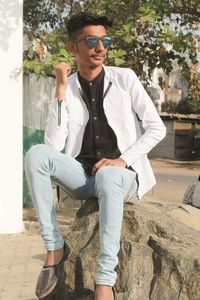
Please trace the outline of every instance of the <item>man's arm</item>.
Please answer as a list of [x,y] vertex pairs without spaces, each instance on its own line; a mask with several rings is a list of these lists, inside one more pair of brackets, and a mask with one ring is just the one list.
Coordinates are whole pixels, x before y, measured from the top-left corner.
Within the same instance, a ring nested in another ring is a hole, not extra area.
[[127,166],[129,166],[142,157],[146,154],[154,147],[165,137],[166,133],[166,129],[161,119],[158,114],[154,105],[152,101],[139,80],[135,74],[131,69],[127,69],[124,78],[124,83],[128,90],[130,94],[132,101],[132,107],[135,112],[139,118],[142,122],[142,126],[144,129],[144,134],[135,142],[123,153],[119,156],[126,162]]
[[62,62],[56,66],[55,70],[56,74],[56,79],[55,100],[52,102],[50,114],[46,128],[44,140],[47,145],[51,146],[55,149],[59,151],[63,150],[67,136],[68,132],[67,128],[68,120],[68,113],[66,109],[66,103],[67,99],[65,99],[65,93],[67,86],[67,77],[72,69],[69,64]]

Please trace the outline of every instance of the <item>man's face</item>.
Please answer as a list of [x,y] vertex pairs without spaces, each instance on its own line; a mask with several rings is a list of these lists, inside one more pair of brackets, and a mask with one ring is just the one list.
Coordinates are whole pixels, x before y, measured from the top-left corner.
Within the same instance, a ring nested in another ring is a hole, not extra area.
[[74,49],[73,53],[75,56],[79,67],[94,68],[95,68],[102,65],[104,61],[106,56],[107,50],[103,45],[102,41],[98,39],[98,42],[94,48],[89,48],[85,39],[86,37],[91,36],[95,36],[99,38],[101,38],[107,35],[105,27],[101,25],[89,25],[84,27],[82,31],[78,34],[76,41],[77,42],[73,42],[74,46],[73,45]]

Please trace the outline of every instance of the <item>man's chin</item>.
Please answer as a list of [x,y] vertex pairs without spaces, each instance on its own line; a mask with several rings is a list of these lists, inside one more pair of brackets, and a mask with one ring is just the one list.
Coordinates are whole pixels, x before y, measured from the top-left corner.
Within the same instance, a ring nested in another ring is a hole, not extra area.
[[105,60],[105,58],[103,59],[91,59],[91,65],[96,66],[96,67],[99,66],[103,65],[103,64]]

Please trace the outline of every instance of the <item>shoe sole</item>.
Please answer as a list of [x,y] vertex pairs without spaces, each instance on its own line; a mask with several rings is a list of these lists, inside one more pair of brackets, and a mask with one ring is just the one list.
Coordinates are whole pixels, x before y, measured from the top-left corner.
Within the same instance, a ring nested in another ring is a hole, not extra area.
[[53,290],[54,290],[57,285],[58,281],[57,281],[53,284],[55,285],[53,285],[49,288],[50,289],[46,291],[42,296],[40,294],[40,296],[36,294],[36,297],[37,295],[38,299],[42,299],[50,295]]

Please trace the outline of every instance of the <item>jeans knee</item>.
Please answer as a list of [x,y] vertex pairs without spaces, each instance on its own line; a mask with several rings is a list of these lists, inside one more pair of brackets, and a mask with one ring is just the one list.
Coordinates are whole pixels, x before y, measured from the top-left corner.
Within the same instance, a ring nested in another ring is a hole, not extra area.
[[118,168],[116,168],[112,166],[106,166],[99,169],[96,174],[95,180],[95,184],[97,192],[100,190],[102,191],[103,190],[108,191],[112,190],[112,187],[117,187],[121,188],[123,180],[122,175],[119,171]]
[[27,169],[31,169],[40,163],[41,163],[42,159],[42,152],[43,154],[46,150],[46,145],[42,144],[38,144],[31,147],[26,154],[24,161],[25,161],[25,168]]

